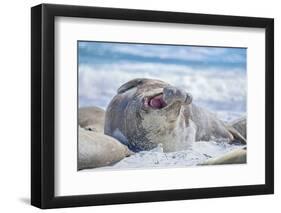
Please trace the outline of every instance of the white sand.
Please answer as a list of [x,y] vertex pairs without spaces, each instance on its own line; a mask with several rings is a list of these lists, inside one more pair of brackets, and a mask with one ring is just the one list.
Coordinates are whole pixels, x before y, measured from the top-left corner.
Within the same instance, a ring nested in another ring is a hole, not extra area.
[[194,166],[205,161],[210,158],[220,156],[232,150],[241,148],[242,146],[235,145],[231,145],[223,142],[219,143],[211,141],[212,142],[206,142],[202,141],[200,142],[196,142],[188,149],[184,151],[173,152],[169,153],[164,153],[160,147],[150,151],[143,151],[135,154],[129,157],[125,158],[114,165],[87,170],[82,170],[85,171],[108,170],[134,169],[147,168],[156,168],[179,167]]

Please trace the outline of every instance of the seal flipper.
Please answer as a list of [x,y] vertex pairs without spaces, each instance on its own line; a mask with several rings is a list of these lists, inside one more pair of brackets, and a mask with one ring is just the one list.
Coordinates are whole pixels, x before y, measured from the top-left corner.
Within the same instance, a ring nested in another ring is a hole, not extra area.
[[247,145],[247,142],[245,138],[234,128],[231,126],[226,126],[227,130],[231,133],[234,138],[233,142],[232,140],[231,143],[237,141],[237,139],[240,143],[245,145],[246,143]]

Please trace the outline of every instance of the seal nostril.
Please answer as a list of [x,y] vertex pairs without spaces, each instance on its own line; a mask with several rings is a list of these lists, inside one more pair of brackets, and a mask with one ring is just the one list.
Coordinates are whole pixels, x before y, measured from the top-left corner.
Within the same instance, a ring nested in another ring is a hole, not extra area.
[[188,93],[187,92],[186,97],[184,102],[188,104],[190,104],[192,101],[192,96]]

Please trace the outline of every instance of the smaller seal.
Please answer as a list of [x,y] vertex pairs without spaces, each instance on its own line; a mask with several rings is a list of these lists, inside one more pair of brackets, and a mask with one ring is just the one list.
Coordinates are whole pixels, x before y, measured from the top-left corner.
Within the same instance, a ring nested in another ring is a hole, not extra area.
[[232,164],[245,164],[247,161],[247,153],[246,148],[242,148],[244,149],[237,149],[229,152],[222,156],[217,157],[213,158],[212,158],[201,164],[198,165],[215,165]]
[[79,131],[78,154],[78,170],[107,166],[111,165],[115,163],[132,154],[132,153],[127,147],[122,144],[117,140],[111,137],[107,136],[102,133],[98,133],[93,131],[86,130],[80,127],[79,126]]
[[78,122],[81,127],[92,131],[104,133],[104,128],[105,112],[104,110],[98,107],[94,106],[90,107],[84,107],[79,109],[78,114]]
[[79,128],[78,153],[78,170],[108,166],[113,164],[132,154],[128,147],[124,145],[114,138],[103,134],[104,126],[105,114],[104,110],[94,106],[91,107],[81,108],[80,107],[78,117]]
[[246,139],[247,137],[247,121],[246,117],[242,117],[242,118],[237,119],[231,122],[230,125],[231,126],[236,130]]

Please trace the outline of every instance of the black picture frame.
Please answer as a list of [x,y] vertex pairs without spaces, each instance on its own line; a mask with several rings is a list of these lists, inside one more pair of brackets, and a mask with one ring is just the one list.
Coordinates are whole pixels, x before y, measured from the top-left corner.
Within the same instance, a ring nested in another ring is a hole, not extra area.
[[[31,8],[31,204],[43,209],[52,208],[114,204],[148,202],[176,200],[188,199],[209,198],[269,194],[274,194],[274,20],[270,18],[264,18],[233,16],[201,14],[172,12],[140,10],[95,7],[42,4]],[[54,194],[55,184],[54,155],[55,110],[54,59],[54,21],[57,16],[68,17],[93,18],[153,22],[208,25],[245,27],[256,28],[264,28],[266,33],[265,63],[266,106],[266,110],[265,163],[265,184],[257,185],[231,186],[207,188],[169,190],[104,194],[62,196],[56,197]]]

